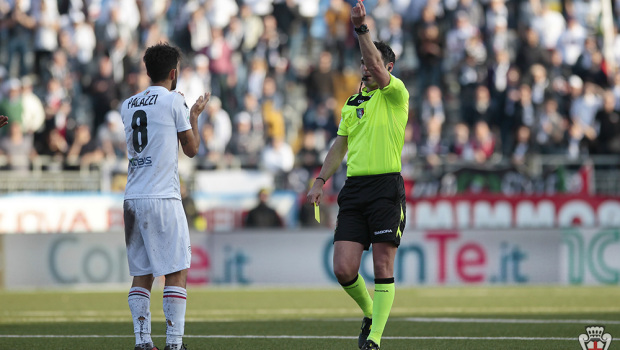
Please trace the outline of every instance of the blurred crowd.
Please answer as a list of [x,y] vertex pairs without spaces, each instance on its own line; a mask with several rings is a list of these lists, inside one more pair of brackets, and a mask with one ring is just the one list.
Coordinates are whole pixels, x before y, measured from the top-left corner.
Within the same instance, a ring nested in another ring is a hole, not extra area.
[[[91,168],[107,164],[121,171],[126,170],[125,139],[118,107],[123,100],[150,85],[141,60],[145,48],[165,40],[177,46],[185,53],[177,88],[191,105],[202,92],[211,91],[213,96],[199,122],[202,144],[192,166],[200,170],[232,168],[260,169],[278,174],[296,171],[311,179],[337,130],[342,104],[360,88],[359,49],[350,20],[351,0],[0,0],[0,115],[9,115],[10,125],[0,130],[0,168],[30,170],[35,162],[48,170]],[[389,43],[398,57],[393,73],[404,81],[411,94],[410,114],[403,157],[405,167],[416,160],[431,168],[449,160],[483,164],[502,159],[521,165],[532,154],[557,154],[575,158],[585,154],[618,154],[620,150],[620,37],[620,0],[365,0],[372,37]]]

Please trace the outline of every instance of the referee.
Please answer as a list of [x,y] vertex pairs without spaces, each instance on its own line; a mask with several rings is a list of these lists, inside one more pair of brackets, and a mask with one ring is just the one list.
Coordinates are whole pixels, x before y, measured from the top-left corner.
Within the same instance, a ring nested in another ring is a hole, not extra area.
[[[333,269],[336,277],[345,290],[362,309],[364,316],[357,346],[362,349],[379,349],[382,334],[391,309],[395,294],[393,265],[405,224],[405,197],[404,184],[401,175],[401,154],[404,142],[405,127],[407,123],[409,94],[402,81],[391,74],[395,61],[395,56],[391,48],[385,43],[372,41],[365,20],[366,12],[362,0],[358,0],[357,5],[351,9],[351,20],[357,33],[362,56],[361,71],[364,88],[348,99],[341,112],[341,119],[336,139],[329,151],[319,174],[307,196],[308,202],[320,204],[325,182],[336,171],[347,152],[347,180],[338,197],[339,210],[334,239]],[[369,294],[362,276],[358,273],[363,251],[369,249],[371,244],[375,279],[374,302]]]

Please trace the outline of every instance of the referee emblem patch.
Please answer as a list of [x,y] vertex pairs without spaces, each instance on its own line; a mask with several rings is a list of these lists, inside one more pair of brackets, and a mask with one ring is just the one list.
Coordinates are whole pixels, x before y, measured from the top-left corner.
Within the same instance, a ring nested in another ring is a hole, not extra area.
[[356,111],[357,116],[360,120],[363,117],[364,113],[364,108],[357,108]]

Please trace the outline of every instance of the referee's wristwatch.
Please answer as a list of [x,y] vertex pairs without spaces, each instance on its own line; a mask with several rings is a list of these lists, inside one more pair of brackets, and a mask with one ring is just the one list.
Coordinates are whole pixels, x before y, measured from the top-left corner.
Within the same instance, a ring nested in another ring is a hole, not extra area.
[[363,24],[359,27],[355,27],[354,29],[357,34],[360,35],[364,34],[369,33],[369,30],[367,25],[365,24]]

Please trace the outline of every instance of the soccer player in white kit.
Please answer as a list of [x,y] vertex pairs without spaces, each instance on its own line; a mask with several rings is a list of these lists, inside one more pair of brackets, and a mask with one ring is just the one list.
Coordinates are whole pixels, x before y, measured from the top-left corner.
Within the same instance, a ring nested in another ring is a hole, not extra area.
[[123,102],[121,112],[126,138],[129,161],[127,182],[124,199],[125,236],[130,275],[135,277],[127,299],[133,320],[136,343],[135,350],[159,350],[153,344],[151,332],[150,294],[155,276],[166,276],[163,297],[163,309],[166,320],[166,350],[187,349],[182,342],[184,331],[187,294],[186,290],[187,270],[190,266],[191,250],[187,220],[182,206],[178,170],[178,145],[180,141],[184,153],[191,158],[197,154],[200,141],[197,120],[210,98],[210,92],[200,96],[190,110],[182,94],[175,91],[180,65],[181,54],[178,49],[164,42],[147,48],[143,58],[152,85],[144,91],[133,96]]

